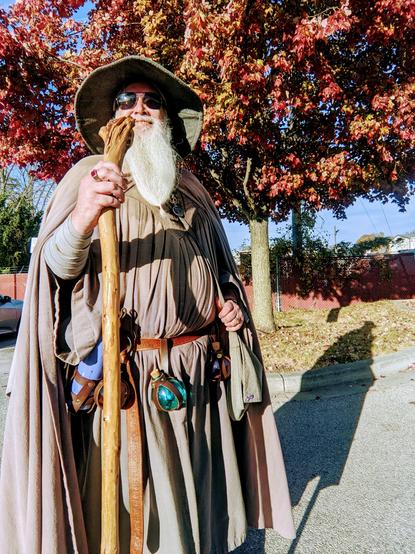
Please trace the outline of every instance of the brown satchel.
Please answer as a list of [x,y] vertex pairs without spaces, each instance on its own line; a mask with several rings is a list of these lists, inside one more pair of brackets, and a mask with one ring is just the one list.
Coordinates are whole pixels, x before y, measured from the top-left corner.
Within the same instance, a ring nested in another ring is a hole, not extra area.
[[[67,406],[70,412],[75,415],[81,413],[90,413],[94,411],[97,406],[103,408],[103,380],[95,380],[86,378],[79,373],[78,367],[65,364],[66,376],[65,393]],[[127,409],[132,405],[133,397],[133,391],[128,377],[124,369],[121,373],[121,409]],[[83,386],[77,394],[72,392],[72,384],[74,381]]]

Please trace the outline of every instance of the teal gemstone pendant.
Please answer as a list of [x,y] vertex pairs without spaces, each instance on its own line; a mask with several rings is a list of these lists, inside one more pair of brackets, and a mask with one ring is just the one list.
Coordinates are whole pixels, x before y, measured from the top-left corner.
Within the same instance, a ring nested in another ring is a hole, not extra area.
[[156,369],[151,372],[152,399],[159,410],[167,412],[170,411],[178,410],[184,406],[186,406],[187,394],[184,384],[180,381],[173,377],[168,376],[163,370]]

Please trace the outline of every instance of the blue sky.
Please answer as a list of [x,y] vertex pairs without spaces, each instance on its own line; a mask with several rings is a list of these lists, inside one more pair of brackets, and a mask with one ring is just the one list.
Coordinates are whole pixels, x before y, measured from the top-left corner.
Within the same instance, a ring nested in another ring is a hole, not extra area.
[[[355,242],[362,234],[383,233],[388,236],[409,232],[415,230],[415,198],[412,197],[404,212],[399,212],[397,205],[392,203],[370,202],[365,199],[358,199],[355,204],[346,210],[347,219],[343,220],[336,219],[329,210],[324,210],[318,213],[315,231],[327,238],[330,244],[334,244],[334,228],[336,228],[336,241]],[[249,243],[249,232],[248,227],[237,223],[231,223],[224,221],[225,227],[230,245],[232,249],[237,249],[244,241]],[[287,224],[282,223],[277,225],[271,222],[270,227],[270,237],[278,236],[285,233]]]
[[[393,203],[383,204],[379,202],[369,202],[364,199],[358,199],[346,212],[347,219],[341,220],[334,218],[331,212],[324,210],[318,214],[316,228],[319,234],[326,236],[330,243],[334,243],[334,232],[336,227],[336,241],[355,242],[362,234],[379,233],[383,232],[387,236],[399,234],[415,230],[415,201],[413,197],[404,212],[400,212],[397,206]],[[225,228],[232,249],[238,249],[244,241],[249,243],[249,232],[248,227],[237,223],[231,223],[224,221]],[[286,231],[286,223],[278,224],[270,223],[270,237],[281,235]],[[78,16],[80,20],[84,19],[89,7],[85,6],[78,11]],[[5,8],[14,3],[8,0],[0,0],[0,7]]]

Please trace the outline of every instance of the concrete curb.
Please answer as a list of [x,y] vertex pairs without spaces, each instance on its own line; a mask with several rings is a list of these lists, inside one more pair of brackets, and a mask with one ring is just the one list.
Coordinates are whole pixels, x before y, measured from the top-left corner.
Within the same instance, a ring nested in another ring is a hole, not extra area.
[[266,373],[270,394],[275,394],[287,392],[292,393],[314,390],[319,388],[337,385],[345,385],[363,381],[368,382],[406,370],[411,364],[415,363],[415,347],[410,347],[397,352],[351,363],[333,365],[304,372],[288,373]]
[[[266,373],[270,394],[289,393],[295,393],[303,391],[308,391],[330,386],[351,384],[359,382],[368,382],[406,370],[411,364],[415,363],[415,346],[397,352],[351,363],[333,365],[303,372],[289,373]],[[13,355],[14,347],[7,347],[0,350],[0,373],[8,373]]]

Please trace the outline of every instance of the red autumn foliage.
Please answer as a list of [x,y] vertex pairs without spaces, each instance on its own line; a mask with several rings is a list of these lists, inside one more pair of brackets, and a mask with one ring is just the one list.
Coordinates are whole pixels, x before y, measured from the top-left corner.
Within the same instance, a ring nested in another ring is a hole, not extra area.
[[74,129],[72,106],[75,89],[88,71],[104,62],[133,52],[152,56],[187,80],[199,91],[207,107],[201,145],[190,162],[214,196],[216,203],[231,219],[282,218],[301,200],[318,209],[328,207],[339,213],[359,195],[385,200],[392,199],[403,205],[409,194],[415,165],[415,22],[415,0],[351,0],[308,2],[265,0],[97,0],[89,5],[87,21],[81,23],[75,11],[85,3],[80,0],[19,0],[7,10],[0,10],[0,164],[32,165],[37,176],[59,178],[72,163],[87,153]]

